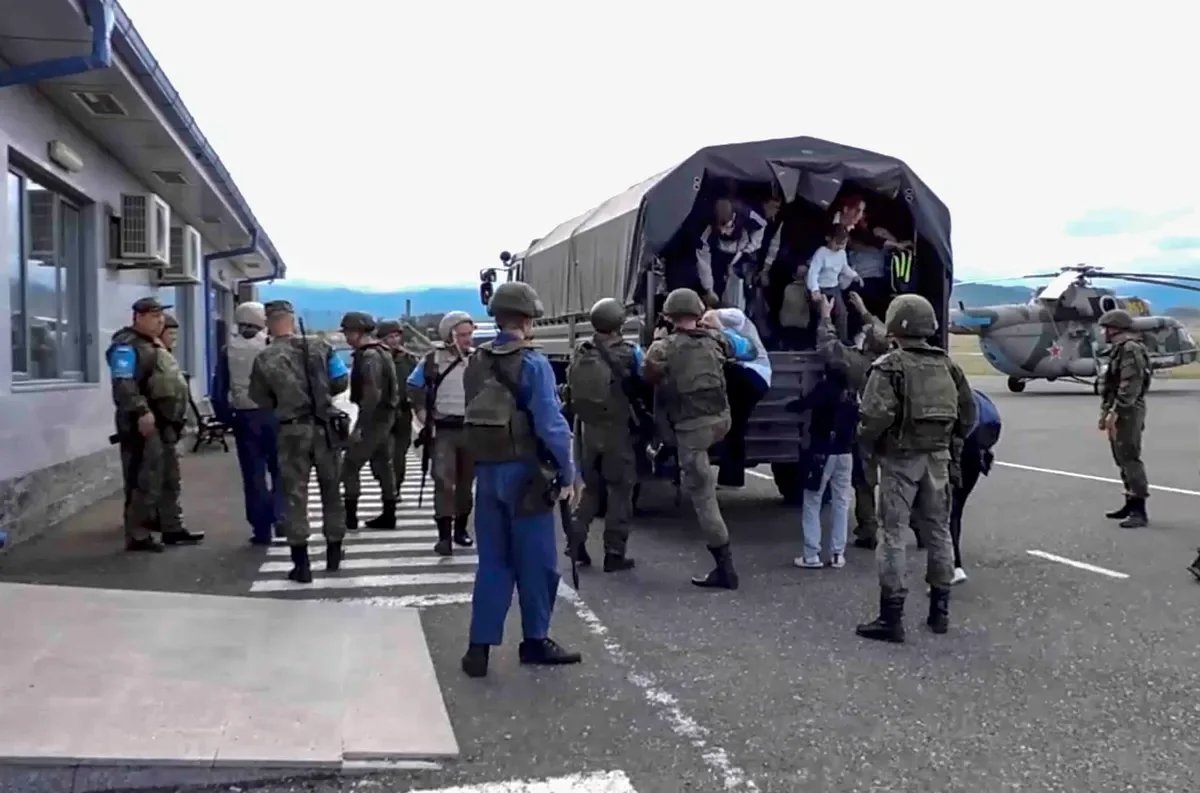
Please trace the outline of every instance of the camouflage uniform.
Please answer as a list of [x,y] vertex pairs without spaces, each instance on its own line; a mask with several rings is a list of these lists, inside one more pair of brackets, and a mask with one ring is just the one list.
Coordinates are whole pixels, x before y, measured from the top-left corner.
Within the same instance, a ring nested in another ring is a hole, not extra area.
[[1123,508],[1107,513],[1106,517],[1123,520],[1120,525],[1125,528],[1145,527],[1148,522],[1146,503],[1149,494],[1146,472],[1140,455],[1146,415],[1145,395],[1148,390],[1151,370],[1148,353],[1143,343],[1131,334],[1133,318],[1123,309],[1114,309],[1102,315],[1097,322],[1110,334],[1112,345],[1103,385],[1100,421],[1103,426],[1107,418],[1116,424],[1108,433],[1113,458],[1119,469],[1125,492],[1125,503]]
[[[151,528],[161,529],[165,543],[194,542],[203,538],[202,534],[187,531],[182,524],[179,463],[176,445],[184,427],[188,402],[188,387],[176,360],[157,338],[142,334],[131,326],[115,332],[106,354],[112,381],[116,435],[120,445],[125,494],[124,521],[127,550],[161,551],[162,547],[151,536]],[[134,303],[133,312],[138,315],[161,312],[165,307],[154,298],[143,298]],[[154,415],[154,430],[144,437],[138,428],[139,418],[146,414]]]
[[886,328],[899,346],[874,362],[863,394],[858,431],[860,442],[873,445],[880,458],[879,507],[884,538],[877,551],[881,590],[879,619],[857,627],[858,634],[867,638],[898,642],[904,639],[902,616],[906,593],[905,531],[914,523],[928,542],[927,581],[931,588],[928,624],[937,634],[948,630],[948,602],[954,567],[953,548],[949,527],[952,446],[967,435],[976,422],[977,407],[965,376],[944,351],[924,341],[938,330],[935,313],[928,301],[916,294],[898,296],[887,309]]
[[[358,503],[361,493],[361,469],[369,462],[372,473],[380,484],[383,513],[368,523],[372,529],[395,529],[397,485],[394,478],[392,433],[400,387],[390,350],[375,338],[365,338],[355,350],[350,379],[350,401],[359,407],[354,430],[342,462],[342,478],[347,530],[358,530]],[[342,332],[373,333],[376,323],[369,315],[359,312],[349,312],[342,318]]]
[[[862,396],[872,363],[888,350],[886,329],[880,320],[868,312],[863,315],[864,341],[862,349],[844,344],[838,336],[838,331],[830,319],[823,318],[818,329],[818,350],[827,361],[840,361],[846,370],[849,383]],[[858,466],[854,473],[855,515],[854,544],[859,548],[874,549],[877,545],[878,521],[876,507],[876,489],[878,485],[878,461],[874,451],[869,445],[859,443],[856,452]]]
[[[399,499],[399,490],[406,478],[408,453],[412,440],[413,409],[408,390],[405,385],[417,363],[417,358],[401,346],[397,340],[396,346],[389,343],[399,385],[398,402],[392,429],[394,476]],[[398,321],[386,320],[379,323],[376,336],[386,341],[388,336],[394,336],[398,340],[403,328]],[[368,522],[368,528],[374,527]]]
[[[660,390],[655,399],[665,410],[667,423],[677,445],[682,488],[690,497],[706,544],[716,563],[716,568],[704,577],[692,577],[692,583],[700,587],[738,589],[738,579],[733,567],[729,535],[718,504],[715,489],[716,483],[709,457],[709,448],[726,436],[731,424],[730,409],[726,393],[724,365],[735,357],[732,343],[719,331],[696,328],[688,330],[677,328],[671,335],[652,344],[646,354],[645,377]],[[662,312],[672,319],[699,318],[706,311],[699,297],[693,290],[677,289],[668,294]]]
[[631,428],[632,407],[624,383],[637,376],[639,350],[620,336],[625,317],[624,309],[616,299],[606,298],[595,304],[591,312],[591,323],[595,333],[592,339],[581,342],[577,348],[567,375],[571,403],[577,424],[577,458],[584,484],[584,492],[573,517],[574,527],[569,550],[581,563],[591,563],[586,551],[586,542],[591,523],[599,511],[601,498],[606,497],[604,544],[604,570],[610,572],[633,568],[635,562],[625,556],[633,513],[633,493],[637,480],[637,462],[634,433]]
[[[338,569],[345,530],[345,518],[339,493],[339,465],[338,452],[329,427],[329,420],[334,410],[332,398],[348,388],[349,373],[330,345],[321,338],[303,339],[289,329],[276,335],[274,329],[271,343],[254,359],[249,388],[250,397],[259,407],[273,410],[279,420],[278,453],[282,487],[287,502],[281,526],[291,548],[293,568],[288,577],[305,584],[312,580],[307,548],[309,529],[307,506],[309,478],[315,466],[323,508],[323,532],[327,542],[326,566],[329,571]],[[295,313],[287,300],[270,301],[265,307],[269,325]]]

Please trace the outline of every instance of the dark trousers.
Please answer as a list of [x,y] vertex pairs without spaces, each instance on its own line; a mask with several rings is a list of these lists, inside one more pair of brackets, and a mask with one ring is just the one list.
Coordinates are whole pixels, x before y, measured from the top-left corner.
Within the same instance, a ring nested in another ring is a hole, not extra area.
[[[277,422],[272,410],[235,410],[233,420],[237,455],[243,483],[246,519],[252,528],[254,536],[261,540],[270,540],[272,528],[284,511],[284,494],[281,486],[278,462]],[[270,486],[266,480],[270,474]]]
[[953,488],[950,515],[950,530],[954,554],[954,563],[956,568],[962,567],[962,559],[960,549],[960,541],[962,525],[962,518],[965,505],[981,474],[983,453],[978,446],[968,441],[963,452],[961,464],[961,483]]
[[739,487],[745,484],[745,463],[746,453],[745,434],[751,412],[769,389],[765,381],[749,368],[735,364],[725,366],[727,392],[730,405],[731,425],[725,440],[718,475],[718,484]]

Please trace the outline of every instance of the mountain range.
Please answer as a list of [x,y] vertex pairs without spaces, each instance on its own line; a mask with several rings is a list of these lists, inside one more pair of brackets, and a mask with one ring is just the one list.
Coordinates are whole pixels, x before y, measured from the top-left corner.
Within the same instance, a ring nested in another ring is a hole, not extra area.
[[[284,299],[291,302],[309,327],[316,329],[335,329],[346,311],[363,311],[377,317],[398,317],[406,313],[406,301],[411,301],[410,315],[440,314],[453,310],[466,311],[479,320],[487,320],[487,314],[479,299],[478,285],[453,285],[381,292],[298,282],[259,285],[260,300]],[[1150,302],[1153,312],[1193,315],[1200,311],[1200,293],[1159,286],[1118,281],[1105,282],[1121,295],[1140,297]],[[1002,282],[955,282],[950,304],[955,305],[960,301],[968,307],[1027,302],[1035,291],[1033,287]]]

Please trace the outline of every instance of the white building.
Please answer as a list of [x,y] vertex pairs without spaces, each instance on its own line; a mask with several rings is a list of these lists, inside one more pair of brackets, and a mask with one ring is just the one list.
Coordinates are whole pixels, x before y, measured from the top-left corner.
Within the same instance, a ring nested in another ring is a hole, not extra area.
[[0,260],[8,285],[0,291],[0,321],[11,344],[0,346],[0,531],[7,531],[10,543],[37,533],[66,515],[121,488],[118,454],[107,438],[114,431],[111,389],[103,358],[112,333],[129,322],[134,300],[152,294],[172,305],[182,328],[177,352],[198,396],[207,393],[224,319],[231,316],[237,293],[249,300],[256,282],[284,277],[285,269],[275,248],[131,22],[115,0],[0,0],[0,161],[7,181],[0,195]]

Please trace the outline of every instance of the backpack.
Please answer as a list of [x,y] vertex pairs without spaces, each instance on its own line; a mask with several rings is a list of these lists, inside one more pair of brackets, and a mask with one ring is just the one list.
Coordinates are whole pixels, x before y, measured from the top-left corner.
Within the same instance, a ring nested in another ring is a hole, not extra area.
[[972,439],[982,451],[989,451],[998,441],[1000,436],[1002,423],[997,408],[990,398],[978,390],[972,388],[977,408],[978,416],[976,425],[972,432]]
[[597,425],[611,425],[625,422],[628,418],[629,408],[617,373],[593,341],[584,341],[579,346],[568,372],[568,384],[572,407],[577,417],[586,424]]

